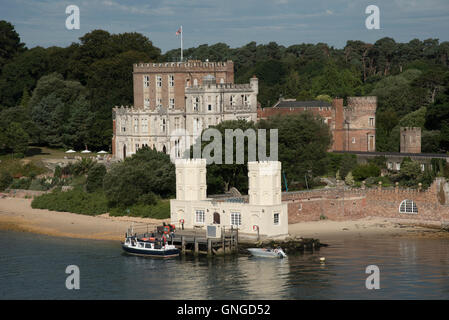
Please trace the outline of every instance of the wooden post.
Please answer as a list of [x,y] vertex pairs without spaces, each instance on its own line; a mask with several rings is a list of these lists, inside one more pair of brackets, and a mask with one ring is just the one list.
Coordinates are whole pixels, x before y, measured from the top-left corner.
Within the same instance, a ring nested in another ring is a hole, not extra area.
[[194,255],[198,255],[198,241],[196,237],[194,239]]
[[223,226],[222,237],[222,243],[223,255],[225,252],[225,229]]
[[181,244],[182,254],[185,254],[185,237],[183,236],[181,236]]
[[211,256],[212,256],[212,242],[210,238],[208,240],[208,255]]
[[235,248],[237,252],[238,250],[238,227],[236,230],[235,243]]

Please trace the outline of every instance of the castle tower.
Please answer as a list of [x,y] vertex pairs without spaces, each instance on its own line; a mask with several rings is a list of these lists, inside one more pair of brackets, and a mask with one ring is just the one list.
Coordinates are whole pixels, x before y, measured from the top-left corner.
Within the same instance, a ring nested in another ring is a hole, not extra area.
[[421,153],[421,128],[419,127],[401,127],[400,130],[400,152],[403,153]]
[[248,192],[249,196],[249,203],[253,205],[277,205],[281,204],[281,162],[277,161],[257,161],[253,162],[248,162],[248,166],[249,188]]
[[205,200],[207,188],[206,181],[206,159],[177,159],[175,163],[176,169],[176,200],[189,201]]

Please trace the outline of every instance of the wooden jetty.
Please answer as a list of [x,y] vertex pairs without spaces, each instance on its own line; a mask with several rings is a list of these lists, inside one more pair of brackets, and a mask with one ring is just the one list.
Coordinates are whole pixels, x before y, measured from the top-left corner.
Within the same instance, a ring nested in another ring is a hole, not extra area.
[[[177,229],[174,233],[166,235],[167,241],[178,247],[183,255],[190,253],[196,255],[203,254],[208,256],[244,253],[248,253],[246,249],[250,247],[269,247],[273,248],[280,247],[288,254],[293,254],[299,252],[318,250],[328,244],[321,243],[318,239],[297,237],[293,238],[288,237],[283,240],[278,240],[268,239],[257,241],[246,239],[243,237],[239,244],[239,230],[235,228],[228,228],[222,227],[219,233],[220,237],[207,237],[206,230],[202,228],[194,229]],[[133,225],[127,231],[126,236],[131,235],[138,235],[144,237],[154,236],[159,239],[163,236],[153,229],[155,225],[145,224]]]
[[169,238],[170,243],[173,243],[176,247],[180,248],[182,254],[191,253],[195,255],[202,254],[207,254],[208,256],[229,254],[238,252],[238,229],[228,229],[230,230],[223,229],[219,238],[207,238],[205,230],[176,230],[172,238]]
[[[179,248],[182,254],[191,253],[195,255],[202,254],[207,254],[208,256],[229,254],[238,252],[238,244],[239,240],[238,229],[234,228],[227,228],[223,227],[220,231],[220,236],[215,238],[211,237],[207,237],[205,229],[178,229],[172,234],[166,234],[167,241]],[[159,239],[163,236],[157,233],[157,230],[154,230],[154,225],[144,224],[132,224],[125,236],[132,235],[143,237],[154,236]]]

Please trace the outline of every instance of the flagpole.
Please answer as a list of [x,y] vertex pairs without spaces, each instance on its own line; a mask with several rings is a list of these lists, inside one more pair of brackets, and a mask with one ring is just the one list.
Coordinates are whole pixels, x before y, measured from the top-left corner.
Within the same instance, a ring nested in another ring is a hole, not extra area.
[[183,60],[183,33],[182,24],[181,27],[181,63]]

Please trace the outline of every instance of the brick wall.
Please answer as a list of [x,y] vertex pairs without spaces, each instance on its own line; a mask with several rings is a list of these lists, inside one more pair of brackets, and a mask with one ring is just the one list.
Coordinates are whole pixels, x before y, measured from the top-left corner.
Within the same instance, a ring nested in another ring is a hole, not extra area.
[[[437,179],[428,190],[422,191],[407,189],[394,188],[388,189],[383,188],[343,190],[343,189],[308,191],[283,193],[283,201],[288,202],[289,223],[294,223],[320,220],[320,216],[324,216],[328,219],[338,221],[359,219],[366,217],[375,217],[396,218],[413,219],[419,221],[429,221],[438,222],[449,221],[449,212],[448,189],[449,183],[441,179]],[[399,213],[399,207],[401,202],[406,199],[412,200],[416,203],[418,210],[418,214],[413,214]]]

